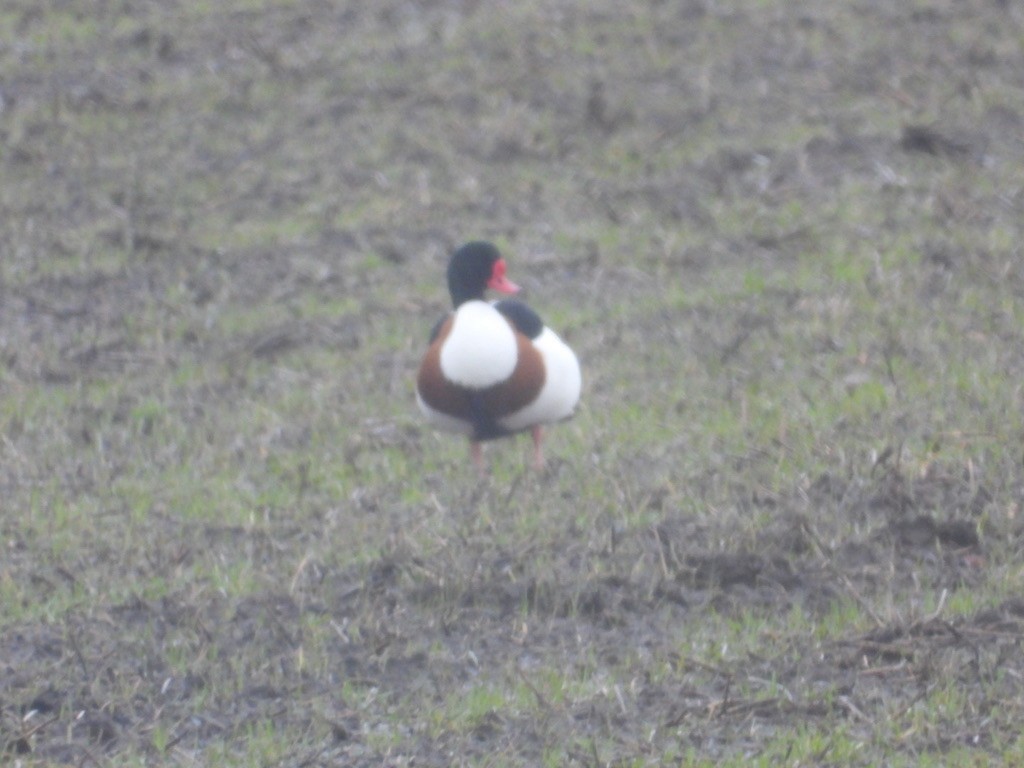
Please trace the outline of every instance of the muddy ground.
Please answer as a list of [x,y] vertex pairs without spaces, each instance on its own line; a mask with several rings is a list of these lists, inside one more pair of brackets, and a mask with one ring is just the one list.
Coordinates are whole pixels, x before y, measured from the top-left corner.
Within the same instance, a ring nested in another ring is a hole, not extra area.
[[[982,764],[1022,758],[1021,415],[1023,276],[1020,253],[1024,147],[1024,16],[1016,3],[552,2],[35,2],[12,0],[0,12],[0,742],[4,763],[27,765],[542,765],[777,764]],[[481,236],[501,243],[515,278],[582,356],[587,386],[580,415],[552,431],[546,471],[527,468],[525,440],[487,447],[492,475],[477,479],[458,441],[426,430],[412,407],[411,382],[430,325],[445,308],[442,265],[455,244]]]

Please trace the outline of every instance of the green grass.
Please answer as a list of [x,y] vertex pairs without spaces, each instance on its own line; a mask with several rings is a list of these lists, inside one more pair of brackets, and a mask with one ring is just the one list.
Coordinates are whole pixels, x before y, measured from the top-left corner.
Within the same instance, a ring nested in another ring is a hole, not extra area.
[[[999,8],[802,7],[766,0],[698,11],[671,4],[519,5],[503,16],[389,2],[364,8],[241,0],[184,9],[13,5],[0,12],[9,85],[0,114],[0,328],[0,653],[18,672],[0,693],[0,754],[33,724],[18,715],[47,690],[60,700],[57,720],[32,734],[22,765],[103,759],[123,764],[776,765],[975,765],[1020,762],[1020,681],[1011,661],[1023,629],[1011,603],[1020,591],[1022,298],[1016,121],[1024,109],[1013,21]],[[528,436],[488,445],[489,477],[475,475],[464,440],[428,431],[416,412],[411,383],[427,330],[447,303],[442,264],[449,247],[470,236],[496,240],[544,318],[574,344],[584,362],[585,398],[576,419],[549,430],[547,472],[530,469]],[[906,124],[934,126],[955,148],[933,155],[900,146]],[[975,532],[978,545],[913,538],[918,517]],[[116,738],[107,745],[76,724],[79,711],[114,718]],[[587,104],[600,81],[605,107]]]

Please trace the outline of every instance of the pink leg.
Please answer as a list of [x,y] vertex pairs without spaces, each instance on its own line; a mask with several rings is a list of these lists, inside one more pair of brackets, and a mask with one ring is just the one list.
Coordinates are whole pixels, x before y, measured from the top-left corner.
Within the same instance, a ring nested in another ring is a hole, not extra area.
[[470,450],[471,458],[478,471],[482,474],[485,472],[485,468],[483,458],[482,446],[480,442],[474,441],[470,441]]
[[542,446],[543,434],[543,427],[539,425],[532,427],[532,434],[534,446],[533,464],[535,469],[539,470],[544,468],[544,459]]

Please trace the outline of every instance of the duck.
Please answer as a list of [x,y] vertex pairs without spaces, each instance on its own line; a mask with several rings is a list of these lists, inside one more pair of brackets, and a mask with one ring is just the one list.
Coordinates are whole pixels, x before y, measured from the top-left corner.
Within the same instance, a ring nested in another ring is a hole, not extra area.
[[544,467],[543,439],[545,426],[571,418],[579,402],[582,384],[581,370],[576,354],[525,302],[510,298],[490,302],[484,297],[488,290],[511,296],[517,294],[521,288],[507,277],[507,263],[498,248],[488,241],[471,241],[456,249],[449,259],[446,276],[453,309],[434,324],[416,379],[416,401],[428,423],[439,429],[469,436],[471,459],[480,471],[484,471],[482,443],[528,431],[532,432],[534,468]]

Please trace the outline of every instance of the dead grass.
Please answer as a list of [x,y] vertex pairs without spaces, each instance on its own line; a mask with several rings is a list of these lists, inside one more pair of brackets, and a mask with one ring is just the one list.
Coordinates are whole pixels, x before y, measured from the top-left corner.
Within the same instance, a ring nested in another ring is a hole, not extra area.
[[[1006,4],[881,5],[525,3],[299,4],[244,1],[186,6],[8,3],[0,14],[0,167],[0,748],[12,764],[344,765],[961,765],[1021,761],[1021,405],[1022,343],[1020,11]],[[431,322],[445,307],[442,265],[451,246],[478,235],[499,241],[534,304],[581,354],[587,386],[579,417],[552,431],[548,470],[531,472],[522,442],[489,446],[492,476],[478,481],[459,442],[424,429],[412,407],[411,377]]]

